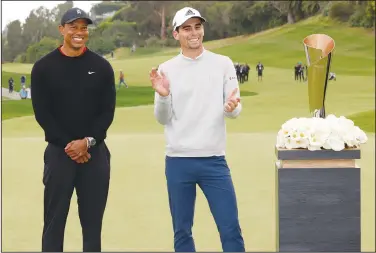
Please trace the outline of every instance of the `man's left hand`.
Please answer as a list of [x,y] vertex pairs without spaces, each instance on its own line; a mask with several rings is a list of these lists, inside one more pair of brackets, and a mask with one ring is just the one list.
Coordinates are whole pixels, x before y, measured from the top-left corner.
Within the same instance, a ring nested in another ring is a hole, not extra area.
[[225,104],[224,110],[227,112],[231,112],[234,111],[240,101],[240,98],[236,97],[238,89],[239,88],[235,88],[232,92],[228,99],[227,100]]
[[71,159],[75,160],[87,152],[88,147],[87,146],[87,141],[85,137],[84,139],[76,140],[73,141],[67,144],[66,148],[65,146],[65,151],[71,158]]

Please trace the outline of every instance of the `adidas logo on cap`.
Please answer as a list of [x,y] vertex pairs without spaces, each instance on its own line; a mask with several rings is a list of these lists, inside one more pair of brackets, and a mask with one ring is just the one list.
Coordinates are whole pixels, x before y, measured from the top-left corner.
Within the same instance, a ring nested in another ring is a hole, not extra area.
[[190,9],[186,12],[185,16],[194,15],[196,14]]

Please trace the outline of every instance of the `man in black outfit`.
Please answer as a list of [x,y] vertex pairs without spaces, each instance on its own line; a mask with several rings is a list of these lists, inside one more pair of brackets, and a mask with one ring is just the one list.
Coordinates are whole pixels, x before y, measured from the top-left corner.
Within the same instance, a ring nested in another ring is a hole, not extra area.
[[262,80],[264,67],[262,63],[260,62],[258,62],[257,66],[256,64],[256,69],[258,73],[258,80],[259,82],[261,78],[261,82]]
[[108,61],[86,48],[85,44],[88,38],[88,25],[93,22],[82,9],[72,8],[63,15],[59,29],[64,38],[63,45],[49,53],[34,64],[31,75],[32,103],[36,120],[45,132],[45,139],[48,144],[44,154],[44,164],[43,183],[45,187],[44,192],[44,224],[42,240],[42,252],[63,251],[64,232],[72,194],[75,187],[77,195],[79,215],[83,237],[83,251],[101,251],[101,238],[102,222],[107,200],[110,175],[110,153],[104,141],[108,130],[114,117],[116,93],[114,72]]
[[294,67],[295,80],[296,82],[299,78],[299,72],[301,67],[298,62]]

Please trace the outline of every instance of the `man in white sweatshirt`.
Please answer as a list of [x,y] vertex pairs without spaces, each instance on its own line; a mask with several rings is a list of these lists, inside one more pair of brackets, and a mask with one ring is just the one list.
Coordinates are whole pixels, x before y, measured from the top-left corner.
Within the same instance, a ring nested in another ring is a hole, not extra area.
[[174,249],[178,252],[191,252],[196,250],[192,234],[196,193],[196,183],[200,187],[207,199],[219,232],[223,251],[228,252],[244,252],[245,248],[238,217],[236,196],[229,168],[225,158],[226,134],[225,117],[235,118],[241,113],[240,94],[236,73],[233,62],[228,57],[212,53],[204,49],[203,45],[204,29],[203,24],[205,20],[198,11],[192,8],[185,7],[177,12],[173,20],[173,36],[181,44],[181,53],[150,72],[150,80],[155,91],[155,116],[158,122],[165,126],[166,145],[166,175],[169,201],[174,233]]

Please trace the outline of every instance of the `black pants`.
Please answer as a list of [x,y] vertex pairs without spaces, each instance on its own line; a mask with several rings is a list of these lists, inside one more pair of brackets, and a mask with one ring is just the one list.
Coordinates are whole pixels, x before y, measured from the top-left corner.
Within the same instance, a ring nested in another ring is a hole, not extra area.
[[304,79],[304,74],[305,73],[301,72],[299,74],[299,80],[302,81],[303,80],[304,82],[305,77]]
[[104,142],[97,146],[90,148],[91,159],[87,163],[79,164],[72,160],[65,152],[63,148],[56,146],[52,144],[48,144],[44,154],[44,167],[43,182],[45,186],[44,195],[44,224],[42,240],[42,252],[63,252],[65,226],[70,206],[71,199],[74,188],[76,189],[78,205],[79,216],[82,229],[83,241],[83,251],[101,251],[101,238],[102,222],[107,200],[110,176],[110,153]]

